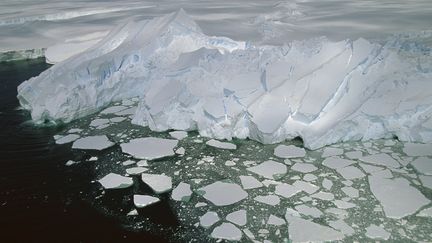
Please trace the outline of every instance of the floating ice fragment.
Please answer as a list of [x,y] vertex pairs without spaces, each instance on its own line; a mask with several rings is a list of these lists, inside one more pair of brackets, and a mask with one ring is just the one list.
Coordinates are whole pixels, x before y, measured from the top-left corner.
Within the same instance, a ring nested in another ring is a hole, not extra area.
[[137,216],[138,215],[138,211],[135,209],[131,210],[131,211],[127,213],[127,216]]
[[345,236],[340,232],[332,229],[332,228],[315,223],[311,221],[288,215],[286,218],[289,224],[288,229],[290,235],[290,239],[293,242],[314,242],[335,241],[342,240]]
[[142,181],[150,187],[154,192],[159,194],[164,193],[171,190],[172,188],[172,181],[171,177],[164,175],[151,174],[147,174],[143,173],[141,176]]
[[372,172],[371,175],[374,176],[379,177],[386,178],[388,179],[393,177],[393,175],[391,171],[387,169],[383,170],[377,171],[376,172]]
[[72,160],[69,160],[65,163],[66,166],[70,166],[78,163],[80,163]]
[[360,151],[352,151],[345,153],[345,156],[349,158],[350,159],[358,159],[362,157],[363,155],[364,154]]
[[137,165],[138,166],[143,167],[147,167],[148,165],[148,164],[147,160],[141,160],[136,163]]
[[432,156],[432,144],[428,144],[412,143],[405,143],[404,145],[403,152],[407,154],[409,156]]
[[379,171],[385,169],[381,167],[380,167],[367,164],[361,163],[359,163],[359,165],[365,172],[370,174],[371,173]]
[[169,132],[170,136],[174,138],[174,139],[181,140],[187,137],[188,135],[189,134],[185,131],[171,131],[173,132]]
[[93,156],[89,158],[88,161],[93,162],[98,160],[98,157],[94,156]]
[[332,186],[333,186],[333,182],[326,178],[324,178],[322,182],[322,186],[326,189],[329,190],[331,190]]
[[231,143],[218,141],[218,140],[211,139],[205,143],[210,146],[222,149],[234,150],[238,147],[236,145]]
[[428,176],[420,175],[419,178],[421,181],[423,186],[428,188],[432,189],[432,176]]
[[80,138],[80,136],[75,134],[68,134],[68,135],[61,137],[55,141],[57,145],[58,144],[64,144],[72,142]]
[[356,189],[352,187],[347,187],[347,186],[340,189],[348,196],[352,198],[355,198],[359,197],[359,191]]
[[419,173],[427,175],[432,175],[432,159],[427,157],[420,157],[418,158],[412,162],[411,163],[411,164]]
[[123,152],[131,155],[135,158],[140,159],[152,160],[175,155],[174,150],[178,143],[178,140],[165,139],[153,137],[147,137],[143,138],[139,138],[131,140],[127,143],[120,144]]
[[219,226],[215,227],[211,235],[212,238],[229,240],[232,241],[240,241],[242,237],[242,231],[237,228],[237,227],[230,223],[223,223]]
[[199,218],[200,222],[200,225],[205,228],[209,228],[214,224],[220,220],[220,219],[217,213],[215,212],[209,211]]
[[123,162],[122,163],[123,166],[127,166],[137,163],[135,161],[131,160],[127,160]]
[[347,209],[356,207],[357,206],[353,203],[347,202],[348,201],[338,200],[334,200],[333,202],[338,208],[343,209]]
[[329,157],[333,156],[342,155],[344,152],[344,150],[340,148],[327,147],[323,149],[322,157]]
[[186,202],[189,201],[192,194],[191,186],[189,184],[182,182],[180,182],[178,186],[173,190],[171,195],[172,199],[176,200],[177,201],[182,201]]
[[421,210],[418,214],[417,212],[417,216],[424,217],[432,217],[432,207],[428,208]]
[[312,195],[311,196],[311,197],[316,198],[327,201],[331,201],[334,200],[334,195],[332,193],[326,192],[320,192],[316,193]]
[[361,160],[368,163],[378,165],[382,165],[391,168],[399,168],[400,166],[400,164],[394,159],[389,155],[384,153],[379,153],[381,154],[375,154],[359,158]]
[[198,193],[202,194],[203,197],[211,202],[217,206],[224,206],[233,204],[238,202],[244,199],[248,196],[247,192],[242,189],[239,185],[233,183],[221,182],[223,181],[218,181],[204,187],[198,189]]
[[256,201],[273,206],[278,205],[280,202],[280,198],[278,196],[274,195],[268,195],[264,196],[257,196],[253,199]]
[[298,188],[298,187],[287,184],[283,183],[285,184],[276,185],[275,190],[275,194],[279,195],[286,198],[289,198],[298,193],[302,190]]
[[113,117],[115,118],[111,118],[109,119],[111,123],[118,123],[123,121],[127,119],[124,117]]
[[306,152],[304,148],[302,148],[292,145],[287,146],[285,145],[278,145],[274,150],[274,155],[281,158],[291,158],[304,157],[306,154]]
[[240,178],[243,189],[247,190],[249,189],[253,189],[262,187],[263,185],[262,183],[252,176],[242,176],[238,177]]
[[345,167],[350,165],[356,163],[355,161],[344,159],[337,157],[328,157],[330,158],[326,158],[322,163],[323,165],[332,169],[336,169]]
[[102,114],[110,114],[119,112],[124,110],[128,108],[124,106],[112,106],[110,107],[109,107],[105,109],[100,112]]
[[148,170],[147,168],[141,167],[131,167],[133,168],[128,168],[126,169],[126,173],[130,175],[138,175]]
[[175,153],[179,155],[184,155],[185,153],[185,148],[183,147],[178,148],[175,152]]
[[133,196],[134,205],[138,208],[142,208],[156,203],[160,201],[160,199],[159,198],[146,195],[137,195],[137,194]]
[[77,140],[73,143],[72,148],[74,149],[95,150],[102,150],[110,147],[114,145],[114,143],[109,140],[106,135],[102,135],[98,136],[94,136],[84,137]]
[[353,228],[346,223],[341,219],[338,220],[329,222],[329,226],[330,226],[335,229],[341,231],[344,235],[349,236],[353,235],[355,232]]
[[278,179],[287,172],[287,168],[284,164],[270,160],[268,160],[256,166],[250,167],[246,169],[248,170],[269,179]]
[[336,171],[342,176],[346,179],[349,180],[363,178],[365,175],[361,170],[354,166],[346,166],[348,167],[338,168]]
[[83,129],[77,128],[73,128],[69,130],[68,129],[67,133],[79,133],[83,131]]
[[366,236],[373,239],[379,239],[388,240],[390,237],[390,233],[385,230],[381,227],[377,226],[373,224],[366,228]]
[[307,174],[303,176],[303,180],[308,181],[314,181],[318,179],[318,177],[313,174]]
[[319,188],[319,187],[315,185],[308,182],[300,181],[301,180],[293,182],[293,186],[294,186],[301,190],[307,192],[305,193],[311,194],[315,193]]
[[301,214],[309,216],[316,218],[318,218],[322,216],[323,214],[319,209],[302,204],[303,205],[299,205],[295,206],[296,211],[300,213]]
[[106,189],[118,189],[125,188],[129,187],[133,185],[133,179],[129,177],[122,176],[114,173],[110,173],[99,180],[97,181]]
[[304,173],[308,173],[317,170],[317,167],[311,164],[305,163],[295,163],[290,169],[300,172]]
[[226,216],[226,220],[231,222],[240,226],[242,226],[246,225],[247,221],[247,214],[246,210],[242,209],[241,210],[235,211],[231,213]]
[[271,214],[268,219],[267,222],[268,225],[272,225],[279,226],[286,224],[286,221],[283,219],[272,214]]
[[369,176],[369,182],[370,188],[372,192],[377,199],[381,204],[384,210],[385,216],[392,218],[399,219],[412,214],[422,207],[430,203],[430,201],[419,191],[415,188],[410,185],[409,181],[404,178],[386,179],[381,177],[373,176]]

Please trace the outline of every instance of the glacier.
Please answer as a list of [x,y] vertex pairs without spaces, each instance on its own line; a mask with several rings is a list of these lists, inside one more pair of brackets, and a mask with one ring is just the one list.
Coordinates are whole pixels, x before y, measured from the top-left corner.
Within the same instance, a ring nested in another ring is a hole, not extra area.
[[324,37],[291,41],[283,45],[256,45],[246,41],[236,41],[226,37],[209,36],[182,10],[173,13],[147,20],[130,19],[127,23],[117,27],[95,44],[84,51],[59,62],[45,72],[21,84],[18,88],[18,98],[22,107],[29,110],[35,122],[53,121],[66,123],[101,110],[113,102],[139,96],[140,102],[132,121],[136,125],[148,126],[153,131],[178,130],[198,130],[200,135],[219,139],[248,138],[265,143],[277,143],[287,139],[302,137],[305,148],[316,149],[335,142],[397,137],[401,141],[432,143],[432,61],[430,43],[432,32],[422,32],[392,36],[384,40],[349,39],[341,41],[333,41]]

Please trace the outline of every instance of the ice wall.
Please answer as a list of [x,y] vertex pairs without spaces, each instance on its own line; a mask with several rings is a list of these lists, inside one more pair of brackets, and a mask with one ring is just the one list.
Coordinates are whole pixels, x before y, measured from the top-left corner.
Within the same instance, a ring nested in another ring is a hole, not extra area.
[[22,106],[31,111],[32,118],[37,121],[52,120],[66,122],[92,113],[114,101],[140,95],[141,101],[133,120],[135,124],[148,126],[153,130],[162,131],[170,129],[198,130],[201,135],[220,139],[251,138],[264,143],[274,143],[299,136],[303,138],[306,147],[313,149],[341,141],[379,138],[395,136],[405,141],[432,142],[432,60],[429,40],[432,33],[392,37],[380,43],[373,43],[364,39],[333,42],[321,37],[304,41],[294,41],[282,46],[255,46],[221,37],[212,37],[204,35],[196,24],[182,11],[146,21],[131,21],[113,31],[100,42],[86,51],[55,65],[44,73],[23,83],[18,89],[18,97]]

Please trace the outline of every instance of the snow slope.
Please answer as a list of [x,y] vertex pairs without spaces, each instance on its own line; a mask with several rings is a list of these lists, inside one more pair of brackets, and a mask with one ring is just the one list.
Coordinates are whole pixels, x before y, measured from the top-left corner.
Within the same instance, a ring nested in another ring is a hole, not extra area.
[[421,32],[417,34],[393,36],[382,42],[372,42],[364,39],[337,41],[331,41],[325,38],[314,38],[302,41],[293,41],[280,46],[258,45],[237,41],[224,37],[214,37],[205,35],[198,26],[184,11],[174,13],[148,20],[133,20],[113,30],[103,39],[89,49],[55,65],[50,69],[20,85],[18,89],[18,98],[22,106],[31,111],[32,118],[37,121],[51,120],[65,122],[90,114],[106,106],[111,102],[137,96],[142,98],[132,123],[148,126],[153,130],[162,131],[170,129],[193,130],[197,129],[201,135],[220,139],[243,138],[248,137],[264,143],[274,143],[299,136],[303,139],[306,147],[313,149],[341,141],[379,138],[395,136],[404,141],[432,142],[432,61],[430,44],[431,32]]

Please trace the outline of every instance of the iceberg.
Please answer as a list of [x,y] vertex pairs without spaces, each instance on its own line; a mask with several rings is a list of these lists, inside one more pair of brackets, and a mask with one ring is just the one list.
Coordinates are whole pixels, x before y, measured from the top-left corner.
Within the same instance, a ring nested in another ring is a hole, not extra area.
[[182,9],[174,13],[148,20],[131,20],[127,23],[114,29],[99,42],[85,51],[60,62],[41,74],[21,84],[18,88],[18,98],[22,107],[28,109],[36,122],[54,121],[66,123],[103,109],[113,102],[140,96],[140,101],[131,123],[148,127],[153,131],[181,130],[185,131],[198,130],[200,135],[217,139],[250,138],[266,144],[301,137],[306,148],[315,149],[334,143],[352,140],[364,140],[396,137],[402,141],[432,143],[432,56],[428,39],[432,36],[430,32],[393,36],[383,41],[372,42],[365,39],[349,40],[334,42],[323,37],[300,41],[293,41],[281,46],[257,45],[224,37],[207,36]]

